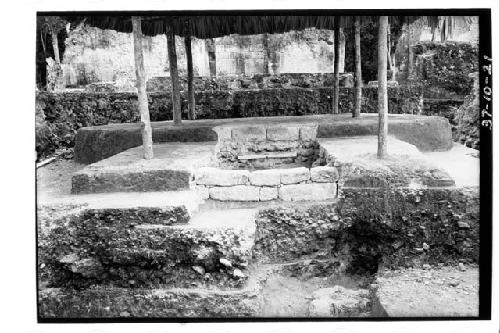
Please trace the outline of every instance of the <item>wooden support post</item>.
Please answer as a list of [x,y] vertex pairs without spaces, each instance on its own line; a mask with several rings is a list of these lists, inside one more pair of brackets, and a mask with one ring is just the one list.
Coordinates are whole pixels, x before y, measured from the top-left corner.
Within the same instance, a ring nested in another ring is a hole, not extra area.
[[335,45],[334,52],[334,83],[332,105],[332,110],[333,114],[338,114],[339,112],[338,106],[339,102],[339,77],[340,55],[340,17],[336,15],[334,23],[334,41]]
[[195,108],[195,96],[193,84],[193,64],[191,44],[191,37],[190,28],[189,24],[190,24],[189,20],[186,20],[185,25],[185,38],[184,38],[186,54],[187,62],[187,68],[188,102],[188,118],[192,120],[196,119]]
[[354,98],[355,100],[353,114],[352,114],[355,118],[360,116],[362,97],[362,80],[361,57],[360,26],[360,17],[356,15],[354,23],[354,31],[355,47],[354,46],[355,53],[355,68],[354,72],[355,76],[355,89]]
[[142,37],[141,18],[137,16],[132,16],[133,35],[134,43],[134,55],[136,79],[136,84],[138,95],[138,106],[141,118],[141,129],[143,148],[143,157],[146,159],[153,159],[153,154],[152,131],[150,120],[148,104],[148,100],[146,92],[146,81],[145,76],[143,52]]
[[175,37],[173,29],[172,22],[169,21],[167,25],[167,44],[170,75],[172,91],[172,98],[173,120],[174,125],[180,125],[182,121],[181,113],[180,87],[178,74],[177,61],[176,48],[175,41]]
[[388,16],[380,16],[379,20],[378,43],[378,112],[379,116],[378,129],[378,144],[377,155],[381,160],[387,156],[387,144],[388,122],[388,106],[387,83],[387,38]]

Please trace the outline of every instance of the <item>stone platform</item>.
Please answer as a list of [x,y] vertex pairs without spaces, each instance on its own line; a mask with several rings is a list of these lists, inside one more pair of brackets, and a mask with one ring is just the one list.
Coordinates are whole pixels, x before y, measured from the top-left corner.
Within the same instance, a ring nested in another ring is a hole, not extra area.
[[[360,118],[355,119],[349,114],[340,114],[338,115],[316,115],[300,116],[244,118],[184,121],[181,126],[176,126],[170,121],[152,123],[153,133],[153,139],[154,143],[173,142],[196,142],[217,141],[217,134],[214,128],[218,126],[252,125],[261,124],[314,123],[318,125],[318,138],[330,138],[346,136],[376,135],[378,126],[378,116],[374,114],[362,114]],[[79,163],[90,164],[109,157],[131,148],[141,145],[140,125],[135,123],[125,123],[91,127],[81,128],[76,135],[75,144],[75,160]],[[400,140],[414,145],[421,151],[443,151],[448,150],[452,147],[451,128],[449,123],[445,118],[434,116],[402,115],[390,114],[388,120],[389,133],[393,135]]]

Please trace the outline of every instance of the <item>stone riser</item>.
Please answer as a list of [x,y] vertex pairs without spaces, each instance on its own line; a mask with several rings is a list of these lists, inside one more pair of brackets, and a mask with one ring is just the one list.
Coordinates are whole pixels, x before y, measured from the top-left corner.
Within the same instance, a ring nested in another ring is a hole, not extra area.
[[194,177],[197,188],[203,198],[224,201],[262,201],[279,200],[290,201],[323,200],[333,199],[337,197],[338,170],[334,167],[319,166],[308,169],[303,167],[288,169],[278,169],[262,170],[251,172],[247,170],[226,170],[214,168],[202,168],[197,170]]
[[191,173],[187,171],[179,170],[154,170],[135,172],[114,172],[110,171],[103,173],[96,173],[96,174],[84,172],[75,173],[72,177],[72,183],[71,194],[115,192],[138,192],[161,191],[176,191],[189,189],[189,184]]

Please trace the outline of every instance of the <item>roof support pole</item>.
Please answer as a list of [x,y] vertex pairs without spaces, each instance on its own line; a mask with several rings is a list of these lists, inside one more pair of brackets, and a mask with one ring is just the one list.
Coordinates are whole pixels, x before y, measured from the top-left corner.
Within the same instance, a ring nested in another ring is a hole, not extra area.
[[361,58],[360,23],[360,17],[356,16],[354,20],[354,35],[355,45],[354,50],[355,68],[354,72],[355,78],[354,108],[352,115],[355,118],[360,116],[361,109],[362,95],[362,85],[363,85],[362,81]]
[[142,37],[141,18],[137,16],[132,16],[133,35],[134,43],[134,55],[136,79],[136,84],[138,95],[138,106],[141,118],[141,129],[143,148],[143,157],[146,159],[152,159],[153,157],[152,130],[150,120],[148,105],[148,98],[146,92],[146,81],[145,76],[143,52]]
[[387,144],[388,122],[388,106],[387,83],[387,50],[388,16],[380,16],[379,20],[378,43],[378,113],[379,117],[378,128],[378,143],[377,156],[380,160],[387,156]]
[[180,86],[178,73],[176,48],[175,41],[175,37],[173,29],[172,22],[169,20],[167,23],[167,45],[170,75],[172,91],[172,99],[173,121],[174,125],[180,125],[182,121],[181,114]]
[[338,114],[339,112],[338,106],[339,102],[339,78],[340,56],[340,50],[341,46],[340,39],[340,17],[336,16],[334,20],[334,44],[335,42],[334,51],[334,83],[332,104],[332,108],[333,114]]
[[187,73],[188,107],[188,118],[192,120],[196,119],[195,110],[195,96],[193,84],[193,62],[191,44],[191,33],[189,24],[189,20],[186,20],[185,25],[185,35],[184,40],[186,53],[187,63]]

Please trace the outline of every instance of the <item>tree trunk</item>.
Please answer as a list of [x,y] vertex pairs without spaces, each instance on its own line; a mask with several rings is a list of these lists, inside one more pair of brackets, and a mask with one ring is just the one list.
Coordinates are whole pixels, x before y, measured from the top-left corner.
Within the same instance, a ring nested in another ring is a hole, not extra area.
[[362,81],[361,58],[361,53],[360,30],[360,18],[356,15],[354,24],[355,52],[355,68],[354,72],[355,76],[355,92],[354,96],[355,100],[353,113],[353,117],[359,117],[361,112],[362,92]]
[[207,39],[205,42],[208,53],[209,61],[209,68],[211,78],[216,76],[216,54],[215,41],[212,39]]
[[263,58],[263,74],[270,74],[269,63],[270,58],[269,39],[269,35],[270,34],[267,33],[263,34],[263,47],[264,51]]
[[413,49],[411,43],[411,36],[409,31],[408,36],[408,79],[410,79],[414,69],[414,56]]
[[186,54],[187,62],[187,74],[188,96],[188,117],[192,120],[196,119],[195,108],[195,97],[193,85],[193,63],[191,45],[191,36],[190,32],[189,21],[186,21],[186,35],[184,39],[185,45]]
[[338,106],[339,102],[339,76],[340,54],[340,17],[336,16],[334,23],[334,41],[335,45],[334,52],[334,83],[332,104],[332,108],[333,114],[338,114],[339,112]]
[[388,122],[388,107],[387,84],[387,38],[388,16],[380,16],[379,21],[378,44],[378,112],[379,116],[378,129],[378,145],[377,156],[381,159],[387,157],[387,144]]
[[152,131],[150,120],[148,105],[148,100],[146,92],[146,83],[144,66],[143,51],[142,39],[141,18],[137,16],[133,16],[132,19],[134,46],[134,55],[136,79],[136,85],[138,93],[138,105],[141,118],[141,129],[143,148],[143,157],[146,159],[153,159],[153,154]]
[[170,74],[171,83],[172,91],[172,97],[173,119],[174,125],[178,125],[182,123],[181,114],[181,110],[180,89],[178,71],[177,64],[177,60],[175,40],[175,36],[173,30],[172,23],[168,21],[167,42],[168,55]]
[[51,35],[52,43],[54,54],[55,64],[58,66],[60,66],[60,56],[59,49],[58,45],[57,32],[51,29]]
[[395,58],[393,58],[393,54],[392,45],[390,28],[390,24],[388,24],[387,35],[388,42],[387,43],[387,54],[389,67],[391,71],[391,80],[394,81],[395,81]]

